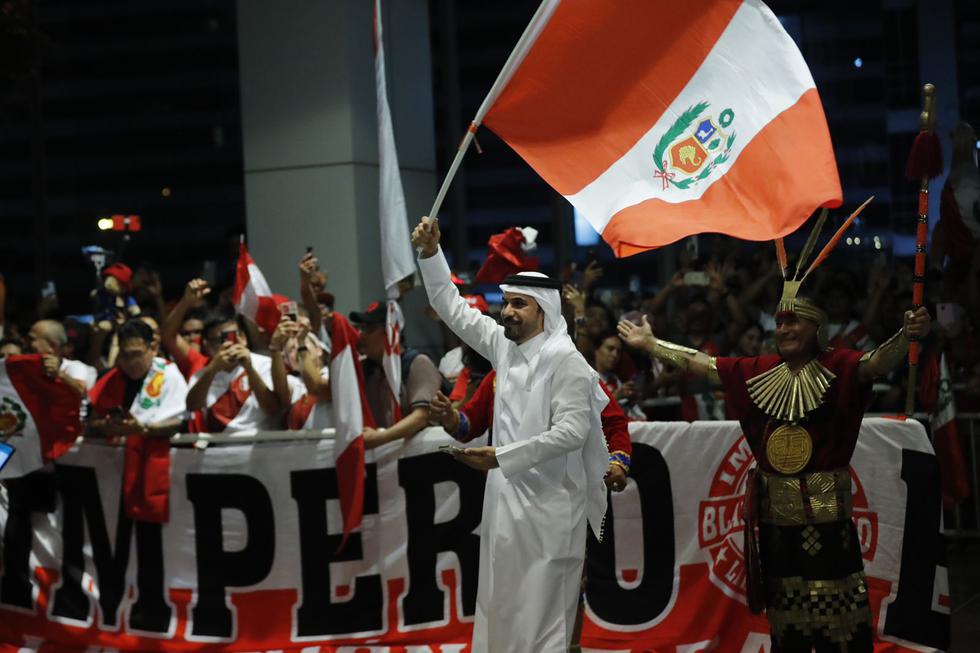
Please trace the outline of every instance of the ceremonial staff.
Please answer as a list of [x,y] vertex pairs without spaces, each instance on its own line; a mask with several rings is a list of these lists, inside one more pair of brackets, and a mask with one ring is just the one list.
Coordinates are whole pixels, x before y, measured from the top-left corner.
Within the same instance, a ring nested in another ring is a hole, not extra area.
[[[913,283],[913,311],[923,306],[924,282],[926,263],[926,248],[928,225],[929,181],[942,173],[942,158],[938,139],[934,133],[935,121],[934,99],[935,89],[934,84],[928,83],[923,86],[923,110],[920,115],[920,131],[916,137],[906,167],[906,179],[919,182],[919,189],[915,261]],[[914,412],[915,394],[917,383],[917,372],[920,350],[919,339],[912,337],[908,352],[909,372],[908,385],[905,408],[905,417],[911,416]]]

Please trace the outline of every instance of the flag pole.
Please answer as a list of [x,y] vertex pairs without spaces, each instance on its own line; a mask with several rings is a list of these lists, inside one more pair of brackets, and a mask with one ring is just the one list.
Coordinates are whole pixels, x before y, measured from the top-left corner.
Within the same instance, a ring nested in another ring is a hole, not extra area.
[[502,69],[463,136],[453,161],[444,179],[428,215],[430,221],[438,221],[437,216],[451,183],[457,172],[462,160],[474,138],[476,132],[482,123],[484,117],[522,62],[558,5],[561,0],[542,0],[535,13],[509,56]]
[[[942,172],[942,160],[938,139],[934,133],[935,119],[934,103],[935,89],[934,84],[928,83],[922,87],[923,99],[923,110],[920,114],[920,131],[913,144],[906,169],[906,178],[919,183],[918,207],[915,256],[913,283],[913,310],[917,310],[923,306],[926,261],[926,250],[928,227],[929,181]],[[920,345],[917,337],[912,337],[908,353],[909,373],[904,415],[906,419],[914,413]]]

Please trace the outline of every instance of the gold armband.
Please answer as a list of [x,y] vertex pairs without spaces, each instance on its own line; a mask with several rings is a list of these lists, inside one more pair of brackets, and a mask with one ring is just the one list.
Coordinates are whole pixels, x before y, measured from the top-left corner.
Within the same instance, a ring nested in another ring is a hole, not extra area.
[[883,376],[900,365],[907,355],[909,342],[902,329],[875,349],[864,354],[860,360],[860,364],[872,365],[872,373],[877,376]]
[[657,339],[652,354],[659,359],[687,372],[692,363],[702,366],[706,370],[706,374],[713,383],[718,380],[716,358],[697,350],[659,339]]

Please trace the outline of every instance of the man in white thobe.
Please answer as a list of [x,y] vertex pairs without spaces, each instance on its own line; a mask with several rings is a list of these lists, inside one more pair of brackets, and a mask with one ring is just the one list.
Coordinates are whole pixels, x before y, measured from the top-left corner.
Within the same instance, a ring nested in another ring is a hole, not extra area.
[[419,263],[431,305],[451,330],[497,369],[492,446],[466,449],[457,459],[477,469],[488,470],[482,518],[479,581],[472,646],[473,652],[512,653],[555,653],[567,651],[573,634],[585,552],[587,520],[599,538],[607,501],[603,478],[609,461],[600,423],[600,413],[608,399],[598,386],[598,377],[571,342],[560,308],[559,284],[534,271],[507,278],[500,288],[505,292],[502,325],[470,306],[459,295],[439,245],[439,225],[424,218],[413,234],[413,244],[421,249]]

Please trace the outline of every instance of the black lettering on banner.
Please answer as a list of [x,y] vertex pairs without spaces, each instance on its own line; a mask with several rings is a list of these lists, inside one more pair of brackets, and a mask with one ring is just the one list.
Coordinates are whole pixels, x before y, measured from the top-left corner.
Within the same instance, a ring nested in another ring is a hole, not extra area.
[[[63,510],[62,530],[63,542],[61,584],[54,593],[51,615],[58,617],[87,622],[91,609],[89,595],[82,586],[82,577],[85,570],[84,546],[87,529],[97,578],[102,624],[112,629],[118,628],[119,607],[127,589],[126,576],[134,527],[133,521],[125,515],[123,503],[120,497],[114,549],[108,533],[95,469],[88,467],[56,465]],[[137,522],[135,527],[137,558],[137,586],[139,598],[130,611],[130,627],[149,632],[167,633],[173,612],[165,600],[161,525]]]
[[[275,523],[271,498],[265,486],[255,477],[238,474],[186,474],[187,495],[194,507],[194,516],[198,586],[197,600],[192,612],[192,635],[198,637],[231,638],[233,634],[234,617],[226,602],[226,590],[230,587],[244,587],[257,584],[268,576],[273,565],[275,546]],[[239,510],[244,517],[246,528],[246,544],[240,551],[226,551],[224,547],[222,512],[226,509]]]
[[673,503],[669,469],[660,451],[654,447],[634,441],[632,456],[631,475],[637,486],[642,513],[643,561],[642,578],[638,586],[632,589],[623,589],[616,578],[615,553],[615,519],[611,500],[606,518],[603,541],[599,543],[589,528],[588,532],[586,594],[590,608],[600,619],[611,624],[636,625],[651,622],[667,609],[672,595],[675,570],[675,545]]
[[[408,532],[407,557],[409,572],[409,589],[402,603],[405,626],[441,622],[450,618],[445,612],[445,595],[438,585],[435,571],[438,552],[453,552],[458,556],[461,572],[460,582],[463,614],[469,616],[474,615],[479,571],[479,536],[474,532],[481,521],[485,479],[484,475],[463,465],[453,464],[441,453],[401,458],[398,462],[399,482],[405,493]],[[435,524],[436,508],[435,483],[452,482],[458,487],[460,502],[459,514],[449,522]]]
[[50,470],[42,469],[22,477],[4,481],[8,494],[8,512],[3,538],[0,586],[0,602],[28,610],[34,610],[32,590],[33,571],[30,567],[30,555],[33,539],[31,517],[33,513],[53,513],[56,507],[56,477]]
[[[330,563],[363,559],[362,537],[360,533],[351,533],[342,551],[336,552],[342,540],[342,524],[335,524],[333,530],[339,534],[331,534],[327,518],[326,501],[338,498],[337,474],[334,468],[291,471],[291,494],[297,505],[299,519],[302,584],[301,603],[296,611],[296,634],[300,637],[326,636],[380,631],[384,628],[383,619],[385,611],[382,579],[378,573],[356,577],[349,601],[331,603],[331,586]],[[366,466],[363,514],[377,514],[379,509],[375,463]]]
[[945,543],[940,529],[941,505],[941,489],[938,462],[934,454],[904,449],[901,475],[907,486],[907,495],[900,572],[895,600],[887,608],[887,616],[883,631],[885,635],[943,650],[948,649],[950,638],[950,615],[932,611],[935,579],[939,567],[946,567]]

